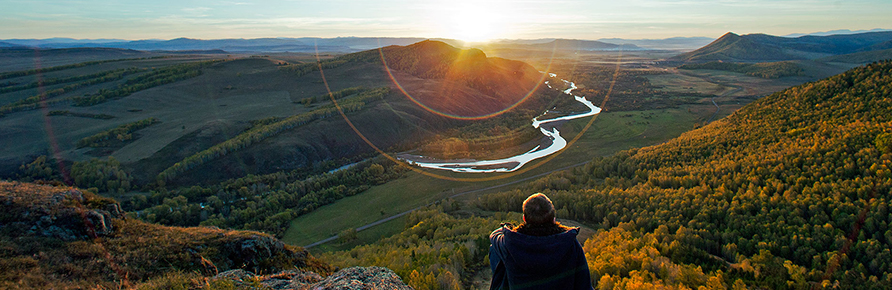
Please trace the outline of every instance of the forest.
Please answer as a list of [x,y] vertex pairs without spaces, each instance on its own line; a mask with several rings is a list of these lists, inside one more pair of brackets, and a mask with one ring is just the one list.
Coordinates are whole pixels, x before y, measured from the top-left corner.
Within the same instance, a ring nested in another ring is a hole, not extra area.
[[[558,217],[576,220],[606,231],[599,235],[629,235],[647,239],[650,234],[658,241],[653,248],[676,264],[700,266],[707,275],[716,276],[722,270],[722,284],[732,286],[739,278],[745,284],[774,289],[805,289],[829,283],[887,288],[892,286],[892,217],[888,207],[892,185],[892,151],[888,145],[892,130],[892,62],[881,62],[858,68],[828,79],[791,88],[756,101],[727,117],[661,145],[629,150],[613,156],[594,160],[585,167],[554,175],[532,183],[527,190],[500,193],[481,197],[476,205],[491,211],[514,211],[531,191],[542,191],[551,197],[558,209]],[[662,274],[640,264],[631,263],[626,269],[599,271],[589,262],[596,282],[608,276],[613,284],[634,282],[672,284]],[[667,241],[664,237],[672,232],[676,238]],[[634,247],[645,249],[647,242]]]
[[214,226],[225,228],[259,230],[281,237],[294,218],[342,198],[358,194],[373,186],[401,177],[407,169],[385,160],[373,160],[362,162],[344,170],[312,175],[302,171],[280,172],[264,175],[251,175],[210,186],[196,186],[171,190],[162,189],[154,191],[148,196],[142,195],[135,196],[130,203],[125,204],[126,209],[140,212],[140,218],[150,222],[167,225],[190,226]]

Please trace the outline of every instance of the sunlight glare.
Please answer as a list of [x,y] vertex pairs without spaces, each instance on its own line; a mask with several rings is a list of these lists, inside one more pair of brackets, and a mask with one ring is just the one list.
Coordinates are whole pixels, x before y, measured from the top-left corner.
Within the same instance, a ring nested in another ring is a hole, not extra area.
[[444,33],[447,37],[470,42],[482,42],[494,39],[503,36],[501,21],[502,15],[497,13],[498,9],[489,2],[483,1],[456,1],[451,6],[451,13],[446,13],[444,24]]

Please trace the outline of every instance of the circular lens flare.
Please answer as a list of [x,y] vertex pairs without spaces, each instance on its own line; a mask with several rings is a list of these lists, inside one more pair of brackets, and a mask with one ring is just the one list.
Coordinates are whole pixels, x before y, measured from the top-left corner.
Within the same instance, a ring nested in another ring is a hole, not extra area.
[[[482,182],[510,178],[530,171],[549,162],[560,155],[565,149],[570,147],[577,142],[590,127],[600,114],[592,115],[587,124],[569,141],[565,147],[557,152],[546,157],[540,161],[517,170],[497,175],[482,177],[452,177],[423,170],[398,159],[381,149],[369,140],[353,123],[347,116],[342,108],[334,97],[324,73],[319,54],[317,48],[316,55],[318,67],[322,80],[331,100],[338,112],[350,127],[360,138],[377,152],[389,160],[420,174],[439,179],[463,182]],[[391,80],[400,91],[411,100],[426,110],[438,115],[460,119],[477,120],[494,116],[512,109],[535,92],[543,82],[553,63],[556,47],[552,49],[552,56],[542,77],[533,90],[527,93],[523,99],[509,107],[498,112],[484,116],[455,116],[443,113],[426,106],[411,96],[396,79],[387,65],[382,47],[378,49],[383,64]],[[616,65],[615,70],[606,94],[599,107],[603,108],[611,96],[619,72],[622,59],[622,52],[620,52]]]
[[[387,63],[383,48],[378,48],[379,55],[385,70],[389,78],[401,93],[414,103],[427,111],[440,116],[450,118],[464,120],[481,120],[497,116],[509,111],[517,107],[535,93],[544,82],[548,72],[543,72],[536,83],[531,90],[527,92],[524,96],[512,104],[497,111],[480,115],[472,116],[464,116],[453,113],[449,113],[430,107],[407,91],[394,75],[393,71]],[[551,64],[549,62],[549,69]]]

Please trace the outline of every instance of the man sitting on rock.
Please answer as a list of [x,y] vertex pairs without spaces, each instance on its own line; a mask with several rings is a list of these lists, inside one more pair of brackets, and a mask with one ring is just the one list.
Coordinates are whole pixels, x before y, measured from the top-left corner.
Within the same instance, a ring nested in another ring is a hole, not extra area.
[[555,221],[555,209],[550,199],[542,193],[536,193],[527,198],[523,204],[523,223],[514,229],[510,224],[505,224],[491,233],[490,262],[493,273],[491,289],[592,289],[588,267],[582,247],[576,239],[579,229],[566,227]]

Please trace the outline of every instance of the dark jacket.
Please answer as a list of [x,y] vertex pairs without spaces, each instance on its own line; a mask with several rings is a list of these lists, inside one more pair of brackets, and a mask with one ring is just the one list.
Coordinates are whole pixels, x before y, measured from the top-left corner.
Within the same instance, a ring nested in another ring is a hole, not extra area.
[[544,236],[535,236],[519,233],[506,227],[501,227],[491,233],[490,263],[493,270],[493,280],[490,289],[581,289],[592,290],[590,276],[583,250],[576,238],[578,227],[555,234]]

